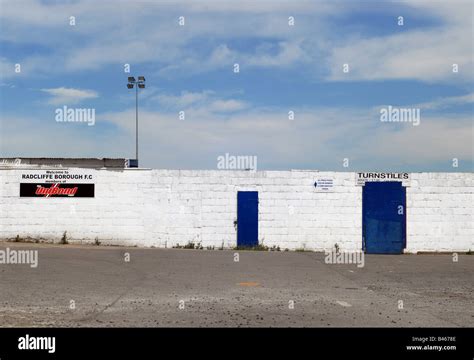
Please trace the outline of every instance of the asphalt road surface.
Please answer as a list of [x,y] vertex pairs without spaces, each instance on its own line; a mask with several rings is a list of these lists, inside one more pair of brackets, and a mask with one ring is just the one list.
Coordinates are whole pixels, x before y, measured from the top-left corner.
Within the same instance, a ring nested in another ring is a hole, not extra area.
[[[0,264],[0,327],[39,326],[98,327],[180,327],[261,326],[350,327],[355,326],[412,327],[474,326],[473,276],[474,272],[474,256],[460,255],[457,263],[451,255],[365,255],[365,267],[324,264],[324,254],[309,252],[276,252],[217,250],[148,249],[98,246],[56,245],[0,242],[0,250],[38,250],[38,265],[35,269],[26,264]],[[235,262],[235,253],[239,253],[239,261]],[[125,252],[131,256],[128,263]]]

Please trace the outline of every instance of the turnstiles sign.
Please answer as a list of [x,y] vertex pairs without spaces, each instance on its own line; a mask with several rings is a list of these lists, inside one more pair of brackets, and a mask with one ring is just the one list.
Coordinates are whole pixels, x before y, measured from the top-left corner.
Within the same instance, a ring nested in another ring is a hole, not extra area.
[[402,182],[406,186],[410,179],[410,173],[388,172],[360,172],[356,174],[356,185],[363,186],[365,182],[369,182],[396,181]]

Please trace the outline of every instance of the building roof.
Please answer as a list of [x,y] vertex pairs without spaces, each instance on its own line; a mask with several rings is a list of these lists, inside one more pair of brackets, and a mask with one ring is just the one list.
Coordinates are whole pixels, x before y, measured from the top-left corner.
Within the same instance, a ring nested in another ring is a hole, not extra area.
[[126,168],[130,167],[130,160],[123,158],[72,158],[50,157],[4,157],[0,159],[0,167],[15,167],[22,166],[45,167],[49,166],[58,167],[72,167],[95,168]]

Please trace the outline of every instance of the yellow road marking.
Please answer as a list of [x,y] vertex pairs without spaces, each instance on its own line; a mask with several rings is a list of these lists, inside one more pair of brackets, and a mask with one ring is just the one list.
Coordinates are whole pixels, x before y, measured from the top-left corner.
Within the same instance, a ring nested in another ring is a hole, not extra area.
[[257,282],[241,282],[237,284],[240,286],[254,287],[259,286],[259,283]]

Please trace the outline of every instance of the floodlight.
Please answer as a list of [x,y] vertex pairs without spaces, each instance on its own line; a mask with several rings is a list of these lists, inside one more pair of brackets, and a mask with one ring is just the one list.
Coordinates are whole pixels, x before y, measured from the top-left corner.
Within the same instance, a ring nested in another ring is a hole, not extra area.
[[145,87],[145,77],[143,76],[138,76],[138,80],[136,80],[134,76],[129,76],[128,78],[127,89],[131,89],[135,88],[136,112],[135,110],[136,124],[136,161],[138,167],[138,113],[138,93],[139,93],[138,89],[144,89]]

